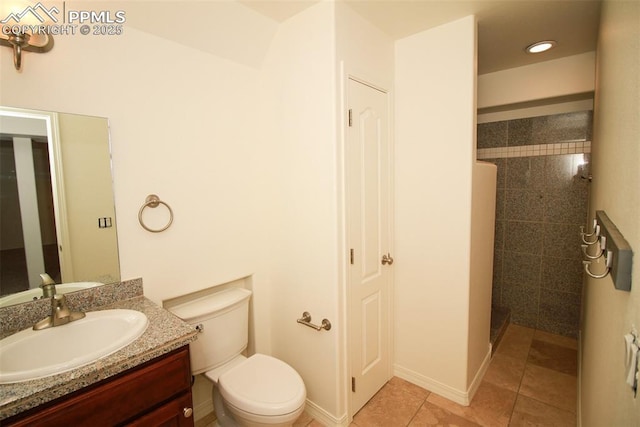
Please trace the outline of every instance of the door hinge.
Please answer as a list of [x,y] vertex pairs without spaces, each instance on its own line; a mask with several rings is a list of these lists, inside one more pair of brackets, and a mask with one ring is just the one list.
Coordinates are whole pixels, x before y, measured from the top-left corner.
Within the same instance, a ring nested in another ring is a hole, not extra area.
[[348,112],[348,126],[351,127],[352,127],[352,109],[349,109]]
[[354,265],[354,249],[350,249],[350,264]]
[[356,393],[356,381],[355,377],[352,377],[351,380],[351,388],[352,392]]

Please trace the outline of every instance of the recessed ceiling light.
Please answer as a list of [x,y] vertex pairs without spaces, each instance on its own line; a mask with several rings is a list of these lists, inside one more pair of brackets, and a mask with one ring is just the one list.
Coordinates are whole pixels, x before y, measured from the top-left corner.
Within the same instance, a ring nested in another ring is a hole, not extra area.
[[552,48],[556,45],[556,42],[552,40],[544,40],[546,41],[541,41],[530,45],[525,48],[526,52],[531,53],[540,53],[548,50]]

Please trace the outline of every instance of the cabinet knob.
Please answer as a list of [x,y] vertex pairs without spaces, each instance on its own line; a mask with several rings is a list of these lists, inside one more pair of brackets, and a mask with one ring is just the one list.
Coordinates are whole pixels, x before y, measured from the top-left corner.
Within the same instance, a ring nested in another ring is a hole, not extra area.
[[193,409],[190,407],[185,407],[187,408],[183,408],[183,414],[185,418],[187,418],[191,417],[193,413]]

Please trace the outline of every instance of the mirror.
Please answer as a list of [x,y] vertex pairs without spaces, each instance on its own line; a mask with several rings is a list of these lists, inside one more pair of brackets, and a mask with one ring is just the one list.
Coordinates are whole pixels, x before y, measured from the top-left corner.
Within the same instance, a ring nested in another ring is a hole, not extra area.
[[32,300],[40,295],[41,274],[48,273],[59,286],[59,293],[120,281],[114,199],[113,193],[108,119],[83,115],[0,107],[0,191],[2,199],[0,206],[0,307]]

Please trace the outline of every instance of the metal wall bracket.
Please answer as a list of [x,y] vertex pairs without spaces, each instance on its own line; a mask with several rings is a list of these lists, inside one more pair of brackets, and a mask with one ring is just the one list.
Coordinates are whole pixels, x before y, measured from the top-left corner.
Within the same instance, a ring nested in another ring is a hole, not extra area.
[[612,252],[612,260],[610,272],[615,288],[619,290],[631,291],[631,277],[633,252],[630,245],[616,226],[609,218],[603,210],[596,211],[596,221],[601,227],[600,233],[606,240],[606,246],[608,251]]

